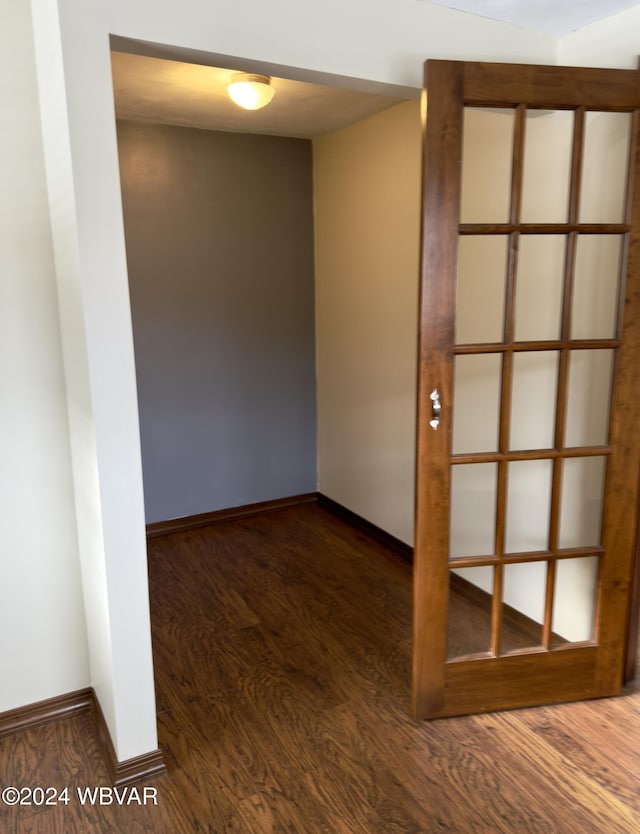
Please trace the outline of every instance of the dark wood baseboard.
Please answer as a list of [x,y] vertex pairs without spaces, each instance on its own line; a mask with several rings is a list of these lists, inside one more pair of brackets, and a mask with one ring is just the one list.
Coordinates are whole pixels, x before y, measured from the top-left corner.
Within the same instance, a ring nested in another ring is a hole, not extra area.
[[86,688],[0,713],[0,739],[7,736],[32,729],[46,723],[64,719],[86,712],[92,712],[107,769],[114,786],[118,787],[139,782],[146,779],[163,775],[167,771],[160,749],[125,761],[118,761],[108,728],[101,708],[93,688]]
[[[413,548],[369,521],[319,492],[316,500],[318,505],[374,540],[390,549],[408,561],[413,561]],[[451,573],[451,586],[454,591],[479,609],[485,611],[490,615],[493,596],[456,574]],[[540,625],[524,614],[506,603],[503,607],[503,616],[511,628],[517,630],[534,644],[541,637]],[[553,633],[552,637],[555,643],[563,643],[567,640]]]
[[[413,550],[411,546],[322,493],[317,492],[293,496],[286,498],[263,502],[177,519],[147,525],[147,537],[152,538],[173,533],[179,533],[235,519],[249,517],[265,512],[270,512],[298,505],[317,502],[318,506],[325,510],[409,562],[413,562]],[[456,574],[451,574],[452,589],[480,610],[491,612],[492,596]],[[540,625],[516,609],[505,604],[504,609],[504,617],[508,619],[510,627],[533,641],[538,639]],[[564,639],[554,634],[554,642],[564,643]]]
[[330,498],[317,491],[268,501],[261,502],[164,521],[146,524],[146,534],[148,539],[184,532],[236,519],[246,518],[266,512],[272,512],[303,504],[315,503],[361,532],[409,561],[413,561],[413,548],[391,534]]
[[413,548],[409,545],[386,531],[335,501],[318,492],[317,497],[318,505],[375,541],[391,550],[409,562],[413,562]]
[[318,494],[314,492],[261,502],[169,520],[147,524],[146,533],[148,539],[177,533],[181,533],[231,520],[253,516],[261,513],[275,511],[302,504],[312,503],[317,500]]
[[118,760],[103,712],[98,699],[94,696],[92,703],[92,709],[97,731],[103,750],[105,760],[112,783],[116,787],[133,784],[150,778],[164,775],[167,771],[163,758],[161,750],[157,749],[146,754],[123,761]]
[[94,696],[92,688],[86,688],[0,713],[0,738],[7,736],[53,721],[70,717],[79,713],[89,711],[92,707]]

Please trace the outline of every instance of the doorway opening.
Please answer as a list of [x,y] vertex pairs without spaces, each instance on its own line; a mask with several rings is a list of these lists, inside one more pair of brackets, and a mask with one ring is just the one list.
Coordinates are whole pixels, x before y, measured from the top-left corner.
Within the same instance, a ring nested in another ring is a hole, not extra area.
[[[319,491],[411,544],[413,528],[416,317],[419,243],[420,121],[416,92],[327,77],[223,57],[154,49],[114,38],[112,58],[139,399],[147,523],[157,522]],[[274,101],[260,112],[241,111],[227,98],[225,83],[233,70],[273,72]]]

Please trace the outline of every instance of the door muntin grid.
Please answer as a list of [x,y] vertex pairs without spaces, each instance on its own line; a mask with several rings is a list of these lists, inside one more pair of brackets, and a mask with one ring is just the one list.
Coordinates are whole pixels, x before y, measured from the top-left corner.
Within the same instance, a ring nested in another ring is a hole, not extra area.
[[[597,642],[595,598],[602,554],[600,531],[609,444],[610,399],[616,351],[620,344],[623,253],[627,236],[624,169],[611,149],[615,146],[626,167],[631,121],[628,114],[589,114],[582,109],[532,114],[521,106],[497,112],[465,108],[465,128],[479,124],[479,135],[492,140],[483,147],[502,161],[470,165],[466,159],[479,153],[464,134],[457,306],[461,313],[454,349],[454,414],[451,485],[450,619],[454,619],[454,600],[474,596],[486,622],[475,629],[474,645],[462,647],[450,623],[449,661],[535,651],[554,651],[585,642]],[[559,130],[563,133],[551,166],[557,184],[548,207],[534,192],[536,158],[543,159],[538,149],[528,150],[527,135],[549,136]],[[583,183],[596,169],[598,149],[606,154],[604,168],[612,173],[616,193],[608,195],[606,211],[594,206],[591,188]],[[507,195],[492,196],[487,207],[468,195],[483,182],[488,188],[493,176]],[[576,629],[567,625],[572,589],[582,601]],[[471,519],[478,520],[479,541],[461,528]],[[527,627],[516,634],[513,611]],[[608,141],[602,123],[615,124]],[[529,438],[523,424],[528,414],[532,427]],[[478,404],[478,392],[487,391],[486,401]],[[536,308],[548,314],[536,320]]]

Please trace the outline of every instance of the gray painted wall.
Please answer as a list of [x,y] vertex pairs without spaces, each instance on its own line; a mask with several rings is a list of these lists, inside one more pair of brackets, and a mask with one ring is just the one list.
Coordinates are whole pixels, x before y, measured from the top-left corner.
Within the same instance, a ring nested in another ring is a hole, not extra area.
[[311,143],[305,140],[214,132],[178,127],[122,122],[118,124],[122,191],[137,373],[147,523],[313,491],[317,487],[314,328],[314,286]]

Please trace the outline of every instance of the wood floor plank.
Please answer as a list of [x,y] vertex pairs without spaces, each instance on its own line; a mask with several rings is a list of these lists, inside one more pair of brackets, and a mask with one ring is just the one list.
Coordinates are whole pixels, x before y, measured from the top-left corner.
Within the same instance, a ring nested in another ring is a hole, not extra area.
[[518,714],[518,720],[505,720],[506,714],[482,715],[474,719],[479,726],[492,731],[492,735],[508,748],[516,769],[526,758],[526,764],[534,766],[542,783],[538,789],[542,798],[547,802],[552,788],[560,789],[560,793],[571,806],[577,830],[618,831],[622,834],[635,834],[638,830],[638,817],[634,810],[598,779],[593,778],[593,767],[586,770],[573,758],[545,740],[540,741]]
[[[640,686],[632,685],[623,698],[417,723],[410,715],[411,617],[411,568],[403,559],[312,504],[153,539],[149,546],[149,579],[160,742],[168,768],[167,776],[147,783],[157,789],[157,803],[141,807],[81,806],[78,801],[54,808],[0,808],[0,831],[15,834],[418,834],[628,834],[640,832]],[[0,784],[93,786],[109,785],[91,717],[80,715],[0,740]]]
[[517,782],[513,782],[513,771],[491,747],[485,749],[474,729],[471,717],[457,719],[454,725],[446,726],[446,721],[420,723],[400,714],[379,716],[365,708],[353,716],[352,734],[357,734],[371,754],[393,763],[393,773],[419,807],[423,808],[423,819],[427,811],[436,819],[441,830],[501,832],[524,831],[540,834],[552,830],[553,817],[546,815],[546,803],[532,802],[529,793],[529,779],[537,777],[534,768],[522,768]]
[[[636,732],[629,733],[628,724],[627,699],[605,699],[587,704],[570,704],[568,714],[560,705],[542,710],[524,710],[519,715],[520,720],[536,737],[536,746],[541,742],[549,745],[583,775],[593,782],[597,788],[618,799],[640,819],[640,794],[638,780],[638,738]],[[608,748],[616,751],[615,755],[602,766],[602,750]]]

